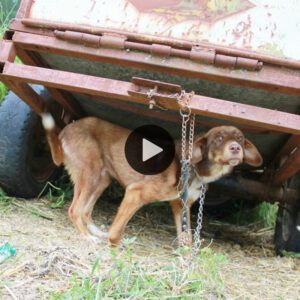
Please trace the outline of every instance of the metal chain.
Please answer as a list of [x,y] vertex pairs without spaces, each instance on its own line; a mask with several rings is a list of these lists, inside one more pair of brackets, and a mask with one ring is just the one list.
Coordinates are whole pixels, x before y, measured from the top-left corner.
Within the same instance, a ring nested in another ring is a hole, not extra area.
[[[187,93],[183,90],[180,94],[177,94],[177,101],[180,106],[180,114],[182,118],[181,145],[181,174],[179,182],[177,187],[178,193],[182,202],[183,206],[182,221],[186,223],[187,221],[188,199],[188,193],[189,179],[191,168],[190,164],[192,159],[194,138],[195,118],[195,114],[192,114],[190,106],[190,101],[195,92]],[[197,216],[197,225],[194,234],[194,241],[192,250],[192,254],[187,264],[191,265],[194,261],[195,256],[198,252],[201,246],[201,233],[203,218],[203,209],[205,197],[206,188],[206,184],[201,184],[200,188],[199,201],[199,210]],[[156,102],[154,98],[156,91],[155,89],[151,89],[147,94],[149,101],[149,108],[152,109],[155,105],[161,109],[165,109],[163,107],[159,106]],[[187,130],[189,132],[187,138]]]
[[[181,106],[180,113],[182,120],[182,126],[181,153],[181,175],[178,187],[180,196],[183,206],[182,221],[186,221],[188,205],[188,196],[185,192],[188,188],[189,182],[188,182],[190,171],[190,163],[192,158],[193,150],[194,137],[195,119],[195,115],[191,113],[191,109],[189,103],[194,93],[187,94],[184,90],[178,97],[178,102]],[[189,265],[191,265],[194,260],[195,255],[198,253],[201,246],[201,233],[203,218],[203,209],[205,197],[206,188],[206,184],[201,184],[200,188],[199,201],[199,209],[197,217],[197,225],[194,234],[194,241],[192,249],[192,254],[189,260]],[[187,129],[189,123],[189,130],[188,141],[187,138]]]
[[197,225],[194,234],[193,252],[193,256],[197,254],[199,252],[201,245],[202,242],[201,237],[201,233],[203,221],[203,209],[205,197],[206,189],[206,185],[204,184],[203,183],[200,187],[199,204],[199,208],[197,216]]

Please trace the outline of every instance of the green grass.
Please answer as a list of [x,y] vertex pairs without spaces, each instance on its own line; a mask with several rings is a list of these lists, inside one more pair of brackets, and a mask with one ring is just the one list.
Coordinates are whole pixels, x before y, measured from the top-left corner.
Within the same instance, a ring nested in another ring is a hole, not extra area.
[[278,210],[278,204],[271,204],[266,202],[262,202],[258,207],[256,210],[257,219],[262,222],[263,225],[267,227],[274,227],[276,223],[277,214]]
[[223,255],[216,254],[209,248],[203,248],[199,254],[195,259],[196,263],[194,267],[189,269],[183,262],[183,257],[180,253],[175,256],[171,256],[163,261],[156,260],[148,262],[142,261],[138,258],[134,257],[133,252],[134,240],[127,240],[126,247],[126,251],[120,254],[113,250],[111,251],[109,260],[101,260],[101,256],[95,263],[91,273],[88,277],[77,274],[72,277],[66,291],[51,293],[50,300],[65,300],[124,299],[212,299],[222,299],[222,292],[224,288],[224,284],[219,271],[226,262],[226,257]]
[[257,224],[259,227],[266,228],[273,228],[275,227],[278,208],[278,204],[272,204],[265,202],[263,202],[253,207],[245,206],[242,200],[239,205],[240,205],[239,211],[225,219],[224,221],[239,225]]
[[53,209],[60,208],[64,206],[66,202],[71,200],[73,195],[73,187],[71,183],[67,174],[63,172],[63,175],[54,183],[52,183],[48,182],[43,189],[38,197],[39,198],[41,198],[47,188],[48,190],[47,194],[43,197],[47,198],[49,202],[49,207]]
[[0,214],[4,214],[9,211],[10,211],[15,208],[16,208],[22,211],[26,211],[38,217],[39,217],[46,219],[51,220],[54,218],[48,212],[44,211],[33,205],[28,201],[20,201],[16,198],[14,197],[10,197],[5,194],[1,188],[0,189]]
[[8,90],[5,85],[1,82],[0,83],[0,104],[1,104],[4,98],[8,92]]
[[[10,17],[4,15],[4,10],[2,5],[0,2],[0,41],[4,33],[8,27],[10,19]],[[5,85],[1,82],[0,83],[0,105],[3,100],[8,91],[8,90]]]

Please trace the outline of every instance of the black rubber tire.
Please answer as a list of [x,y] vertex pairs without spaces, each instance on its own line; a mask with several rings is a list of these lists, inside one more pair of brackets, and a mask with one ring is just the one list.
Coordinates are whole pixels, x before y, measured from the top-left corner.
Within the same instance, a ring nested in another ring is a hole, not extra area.
[[284,206],[280,206],[278,212],[275,230],[275,250],[278,255],[282,255],[284,251],[291,252],[300,253],[300,205],[295,205],[285,204]]
[[[59,172],[52,161],[51,156],[45,137],[44,132],[41,126],[40,117],[31,110],[29,106],[13,93],[9,92],[0,108],[0,185],[8,195],[25,198],[31,198],[37,196],[44,188],[47,182],[56,178]],[[44,99],[49,99],[48,95],[42,87],[34,87],[37,93],[43,96]]]

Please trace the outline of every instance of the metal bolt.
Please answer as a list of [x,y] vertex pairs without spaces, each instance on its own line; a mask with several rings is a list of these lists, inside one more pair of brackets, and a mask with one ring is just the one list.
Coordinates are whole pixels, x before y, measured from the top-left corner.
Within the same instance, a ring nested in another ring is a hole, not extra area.
[[149,109],[153,109],[155,104],[156,104],[155,100],[151,99],[149,102]]

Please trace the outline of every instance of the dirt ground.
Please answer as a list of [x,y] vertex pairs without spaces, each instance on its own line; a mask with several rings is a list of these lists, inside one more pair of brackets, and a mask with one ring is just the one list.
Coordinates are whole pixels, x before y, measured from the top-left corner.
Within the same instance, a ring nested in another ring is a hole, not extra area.
[[[16,249],[16,256],[0,265],[0,299],[47,299],[49,292],[64,290],[68,287],[72,273],[89,273],[92,265],[96,258],[105,254],[108,250],[105,242],[98,244],[88,242],[78,235],[67,217],[68,203],[61,209],[50,209],[48,200],[35,200],[22,203],[28,208],[34,207],[44,211],[51,220],[34,215],[26,209],[14,205],[0,213],[0,242],[9,241]],[[224,292],[224,299],[300,299],[300,263],[297,259],[276,257],[273,250],[272,238],[273,234],[272,230],[264,230],[256,231],[248,227],[234,227],[205,219],[203,234],[206,244],[210,245],[214,252],[221,253],[227,257],[227,263],[221,268],[221,275],[225,285]],[[175,247],[175,230],[169,208],[153,206],[141,210],[129,224],[125,236],[129,237],[136,235],[137,239],[135,251],[142,258],[150,255],[157,256],[157,259],[165,259]],[[117,209],[117,203],[110,204],[105,201],[99,201],[95,211],[95,221],[98,225],[105,224],[110,224]]]

